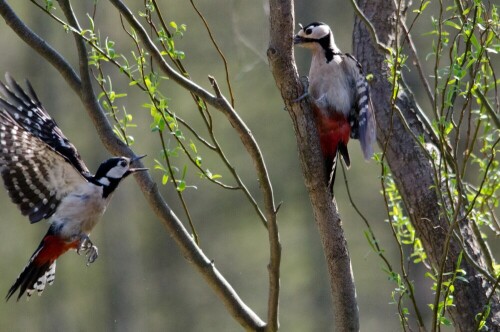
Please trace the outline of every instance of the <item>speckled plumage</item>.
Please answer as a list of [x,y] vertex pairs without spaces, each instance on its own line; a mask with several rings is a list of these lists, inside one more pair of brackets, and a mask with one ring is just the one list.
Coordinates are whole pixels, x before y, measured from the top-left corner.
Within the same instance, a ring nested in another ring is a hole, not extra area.
[[375,140],[375,120],[369,94],[369,87],[360,65],[354,57],[347,53],[342,53],[335,43],[332,31],[328,25],[320,22],[314,22],[300,29],[294,37],[294,43],[298,46],[308,48],[312,53],[312,59],[309,74],[309,82],[308,93],[313,102],[313,108],[320,137],[321,146],[324,157],[328,184],[333,187],[333,181],[336,157],[340,152],[347,166],[351,165],[347,147],[349,138],[359,139],[365,159],[370,159],[373,154],[373,144]]
[[131,159],[124,157],[111,158],[101,164],[95,176],[90,173],[76,150],[42,106],[30,84],[26,92],[8,75],[6,75],[7,84],[0,82],[0,92],[3,96],[0,100],[0,171],[6,188],[12,201],[18,206],[22,214],[29,216],[30,222],[34,223],[49,218],[50,228],[25,268],[7,294],[7,300],[19,289],[18,299],[25,293],[30,297],[36,290],[40,295],[47,284],[51,284],[55,277],[56,259],[70,249],[85,250],[89,256],[88,263],[93,262],[97,257],[97,248],[90,242],[89,235],[104,213],[113,192],[123,178],[136,171],[146,170],[142,168],[130,168],[130,163],[142,157]]

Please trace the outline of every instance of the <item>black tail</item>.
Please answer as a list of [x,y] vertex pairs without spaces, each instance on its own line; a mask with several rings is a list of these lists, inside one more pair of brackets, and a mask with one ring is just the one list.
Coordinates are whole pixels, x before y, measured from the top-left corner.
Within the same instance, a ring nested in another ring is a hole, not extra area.
[[30,297],[36,289],[40,293],[42,292],[45,286],[45,282],[50,284],[53,283],[56,263],[55,260],[52,264],[48,263],[41,266],[39,266],[30,262],[25,268],[19,276],[16,281],[9,290],[6,296],[6,301],[8,301],[15,292],[19,289],[19,293],[17,299],[18,302],[26,291],[28,297]]
[[60,245],[58,245],[57,240],[52,234],[52,227],[51,227],[37,249],[31,257],[27,265],[18,277],[16,281],[9,290],[6,296],[6,302],[10,299],[15,292],[19,289],[18,302],[25,292],[29,298],[36,290],[40,295],[45,288],[46,284],[52,284],[55,277],[56,263],[56,259],[60,254]]
[[350,166],[350,157],[348,151],[347,146],[341,142],[339,142],[337,149],[337,153],[341,155],[344,161],[347,168],[351,167]]
[[333,193],[333,188],[335,180],[338,155],[341,155],[347,168],[351,167],[350,166],[350,158],[347,147],[344,143],[339,143],[337,148],[337,152],[333,158],[325,158],[325,170],[327,187],[329,192]]

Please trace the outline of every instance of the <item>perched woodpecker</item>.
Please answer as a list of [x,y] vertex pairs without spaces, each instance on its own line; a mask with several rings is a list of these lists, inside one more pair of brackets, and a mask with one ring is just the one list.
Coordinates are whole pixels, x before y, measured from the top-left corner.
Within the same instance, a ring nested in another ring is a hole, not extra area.
[[342,156],[347,167],[351,166],[347,145],[350,138],[359,139],[365,159],[370,159],[373,154],[372,144],[375,140],[375,120],[367,82],[360,65],[354,57],[347,53],[342,53],[335,43],[333,34],[329,26],[320,22],[314,22],[300,29],[294,37],[294,44],[312,50],[312,60],[309,75],[308,95],[312,98],[312,107],[315,117],[320,139],[321,150],[325,160],[326,182],[331,192],[335,176],[336,157],[338,153]]
[[50,225],[47,233],[14,284],[7,293],[6,301],[19,289],[18,301],[25,292],[29,298],[36,290],[40,296],[47,284],[52,284],[55,276],[56,259],[70,249],[85,252],[88,257],[88,265],[98,257],[98,251],[89,238],[89,234],[103,214],[114,191],[122,179],[135,172],[146,170],[145,168],[131,168],[131,163],[143,157],[128,158],[124,157],[111,158],[102,163],[94,176],[89,172],[76,149],[68,140],[41,104],[29,82],[25,92],[7,73],[6,78],[7,84],[0,82],[0,120],[0,171],[6,188],[12,201],[17,204],[23,215],[28,216],[31,223],[35,223],[43,219],[49,219]]

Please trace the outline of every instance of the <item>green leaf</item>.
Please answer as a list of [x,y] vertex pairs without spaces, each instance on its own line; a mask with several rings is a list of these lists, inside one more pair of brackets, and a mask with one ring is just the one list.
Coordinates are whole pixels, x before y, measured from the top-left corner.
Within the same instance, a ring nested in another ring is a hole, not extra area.
[[189,145],[191,149],[194,153],[197,153],[197,149],[196,146],[192,140],[190,140],[190,144]]
[[445,25],[450,26],[458,30],[461,30],[461,26],[456,23],[452,21],[445,21]]
[[439,322],[440,320],[440,324],[447,326],[452,326],[452,324],[450,320],[443,316],[441,318],[440,316]]
[[186,188],[186,184],[184,180],[178,180],[177,183],[177,189],[179,192],[183,192]]

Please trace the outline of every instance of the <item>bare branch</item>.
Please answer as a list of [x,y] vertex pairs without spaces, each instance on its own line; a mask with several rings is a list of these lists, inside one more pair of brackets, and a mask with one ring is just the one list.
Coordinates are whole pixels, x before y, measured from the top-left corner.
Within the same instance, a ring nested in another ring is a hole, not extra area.
[[279,270],[281,255],[281,249],[276,218],[276,212],[272,188],[262,154],[250,130],[234,110],[229,102],[223,96],[219,97],[213,95],[196,84],[178,73],[169,66],[147,33],[128,8],[119,0],[110,0],[137,33],[141,40],[161,69],[167,76],[184,88],[198,96],[224,114],[240,136],[240,138],[252,159],[257,172],[261,189],[264,199],[265,214],[267,222],[270,246],[270,260],[269,287],[269,311],[268,316],[272,316],[269,320],[270,330],[277,324],[277,316],[279,292]]
[[225,70],[226,78],[226,82],[228,86],[229,93],[231,100],[231,105],[234,109],[235,106],[234,97],[230,81],[229,74],[229,70],[227,61],[223,53],[215,39],[208,23],[203,15],[200,11],[195,4],[193,0],[189,0],[192,6],[202,21],[209,35],[211,41],[217,51],[223,62]]
[[[157,216],[179,246],[183,254],[197,269],[222,300],[234,318],[245,328],[258,331],[263,329],[265,323],[241,300],[236,292],[199,248],[174,213],[163,199],[149,173],[144,172],[135,176],[135,177],[146,199]],[[114,135],[113,131],[104,113],[96,99],[91,88],[86,49],[83,40],[76,34],[75,38],[80,58],[80,69],[84,78],[83,83],[68,63],[49,45],[35,34],[25,25],[21,21],[4,0],[0,0],[0,14],[19,36],[38,53],[45,57],[61,74],[81,99],[89,114],[105,147],[112,153],[116,155],[133,156],[133,151]],[[77,26],[76,19],[72,18],[72,11],[68,1],[61,1],[60,4],[72,25]]]
[[332,294],[336,329],[340,331],[359,331],[359,320],[355,289],[348,250],[336,203],[328,191],[324,183],[323,159],[319,147],[319,140],[312,112],[308,101],[304,99],[300,104],[292,101],[302,94],[303,87],[299,81],[292,50],[292,43],[294,28],[294,22],[293,1],[284,1],[270,0],[270,44],[267,52],[269,63],[277,85],[294,124],[298,148],[305,182],[313,208],[314,215],[321,238],[328,269]]
[[24,24],[15,13],[5,0],[0,0],[0,14],[4,19],[7,24],[25,43],[31,47],[48,62],[52,64],[60,73],[69,85],[75,92],[79,93],[81,81],[75,71],[63,57],[53,48]]

